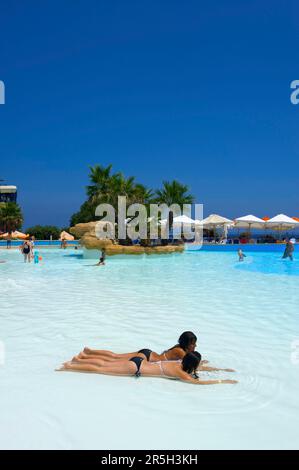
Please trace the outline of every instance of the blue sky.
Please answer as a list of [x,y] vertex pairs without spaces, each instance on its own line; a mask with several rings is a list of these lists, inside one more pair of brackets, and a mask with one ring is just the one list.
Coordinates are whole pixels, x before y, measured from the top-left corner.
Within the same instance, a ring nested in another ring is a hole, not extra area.
[[1,2],[0,55],[0,78],[6,85],[6,104],[0,106],[0,177],[19,187],[19,200],[25,215],[25,228],[35,223],[68,224],[70,215],[78,209],[85,197],[85,186],[88,181],[88,165],[113,163],[114,169],[133,176],[150,187],[159,187],[162,180],[178,179],[189,186],[197,201],[204,204],[205,215],[215,212],[231,217],[253,213],[259,216],[272,215],[281,212],[299,216],[298,192],[299,174],[299,107],[290,103],[290,81],[299,79],[298,60],[299,30],[298,7],[291,1],[217,1],[211,2],[166,0],[138,1],[45,1],[17,2],[12,0]]

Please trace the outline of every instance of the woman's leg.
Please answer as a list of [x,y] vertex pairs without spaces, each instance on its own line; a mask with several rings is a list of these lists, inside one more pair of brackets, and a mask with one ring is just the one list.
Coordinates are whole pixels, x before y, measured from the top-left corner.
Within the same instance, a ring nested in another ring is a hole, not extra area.
[[107,356],[93,355],[85,354],[84,352],[80,352],[78,355],[74,356],[73,361],[74,359],[78,360],[79,359],[83,361],[88,361],[95,360],[103,362],[112,362],[116,360]]
[[116,362],[128,362],[128,359],[123,359],[123,358],[117,361],[115,360],[108,360],[101,358],[98,356],[87,356],[83,359],[80,354],[78,356],[74,356],[71,361],[73,363],[86,364],[90,364],[102,367],[108,367],[112,364]]
[[143,358],[145,356],[137,352],[125,353],[121,354],[117,354],[111,351],[105,350],[93,350],[86,347],[85,347],[83,351],[84,354],[87,355],[95,356],[99,356],[104,360],[114,360],[129,359],[135,356],[139,356]]
[[85,372],[102,374],[107,375],[119,375],[130,376],[135,374],[136,370],[136,365],[131,361],[120,361],[116,362],[103,366],[97,366],[92,364],[86,363],[83,364],[81,363],[66,362],[59,370],[60,371],[70,370],[71,371]]
[[76,364],[72,362],[66,362],[59,368],[55,370],[58,371],[65,371],[69,370],[74,371],[83,372],[98,373],[98,366],[93,365],[89,364]]
[[76,356],[75,357],[79,359],[87,360],[87,361],[95,359],[95,360],[99,360],[106,363],[118,361],[123,360],[128,360],[134,356],[145,357],[141,354],[137,353],[133,353],[126,355],[118,355],[120,356],[115,355],[112,357],[104,355],[100,355],[98,353],[97,355],[87,354],[83,352],[81,352]]
[[108,359],[115,359],[117,355],[114,352],[106,350],[95,350],[85,347],[81,353],[79,353],[85,356],[91,356],[98,357],[100,356],[104,358],[104,357]]
[[80,355],[79,355],[72,358],[71,363],[86,364],[90,364],[95,365],[101,367],[107,365],[109,365],[109,360],[108,362],[103,360],[98,357],[89,356],[86,358],[81,358]]

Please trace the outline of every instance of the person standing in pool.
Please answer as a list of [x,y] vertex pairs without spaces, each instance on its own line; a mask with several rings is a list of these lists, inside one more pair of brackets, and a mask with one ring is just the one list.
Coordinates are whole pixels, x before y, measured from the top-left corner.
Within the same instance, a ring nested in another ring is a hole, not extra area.
[[63,238],[62,237],[61,242],[60,248],[62,249],[66,249],[67,247],[67,242],[65,238]]
[[96,265],[96,266],[105,265],[106,253],[106,251],[104,247],[101,252],[100,260],[99,261]]
[[288,240],[286,244],[285,250],[283,255],[282,258],[283,259],[289,258],[292,262],[293,261],[294,245],[293,241],[292,240]]
[[12,239],[12,234],[13,233],[9,232],[6,241],[7,239],[7,249],[11,249]]
[[32,251],[34,249],[35,243],[35,237],[33,236],[32,235],[29,239],[31,245]]
[[29,241],[24,241],[20,248],[22,253],[24,256],[24,261],[25,263],[28,262],[30,263],[32,258],[32,249],[31,245]]
[[240,262],[244,261],[244,257],[246,257],[246,256],[241,249],[238,250],[239,262]]

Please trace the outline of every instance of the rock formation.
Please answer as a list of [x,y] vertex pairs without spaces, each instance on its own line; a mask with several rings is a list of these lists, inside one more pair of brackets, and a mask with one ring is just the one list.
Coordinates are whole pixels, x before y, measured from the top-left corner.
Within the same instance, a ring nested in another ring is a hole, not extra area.
[[171,245],[147,247],[136,245],[131,245],[127,246],[118,244],[117,241],[108,239],[98,239],[95,232],[95,228],[98,222],[90,222],[88,223],[81,223],[71,227],[70,231],[75,237],[80,238],[80,242],[83,247],[89,250],[100,250],[105,247],[107,255],[128,254],[134,255],[143,254],[162,254],[180,252],[184,252],[184,245]]

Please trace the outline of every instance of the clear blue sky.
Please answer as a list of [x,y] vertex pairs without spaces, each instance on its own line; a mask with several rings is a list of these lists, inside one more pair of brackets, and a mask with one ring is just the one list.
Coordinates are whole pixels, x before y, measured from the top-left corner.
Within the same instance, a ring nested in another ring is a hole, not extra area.
[[252,213],[261,216],[282,212],[299,216],[298,192],[299,182],[299,107],[290,103],[290,82],[298,78],[299,12],[294,1],[223,1],[204,2],[199,0],[105,1],[1,1],[0,50],[0,79],[6,84],[6,104],[0,107],[0,176],[19,187],[19,201],[25,213],[25,227],[37,223],[67,225],[70,216],[84,200],[89,165],[113,163],[115,170],[122,170],[127,176],[132,175],[148,186],[158,187],[163,179],[177,179],[189,185],[198,202],[204,203],[205,215],[215,212],[231,217]]

